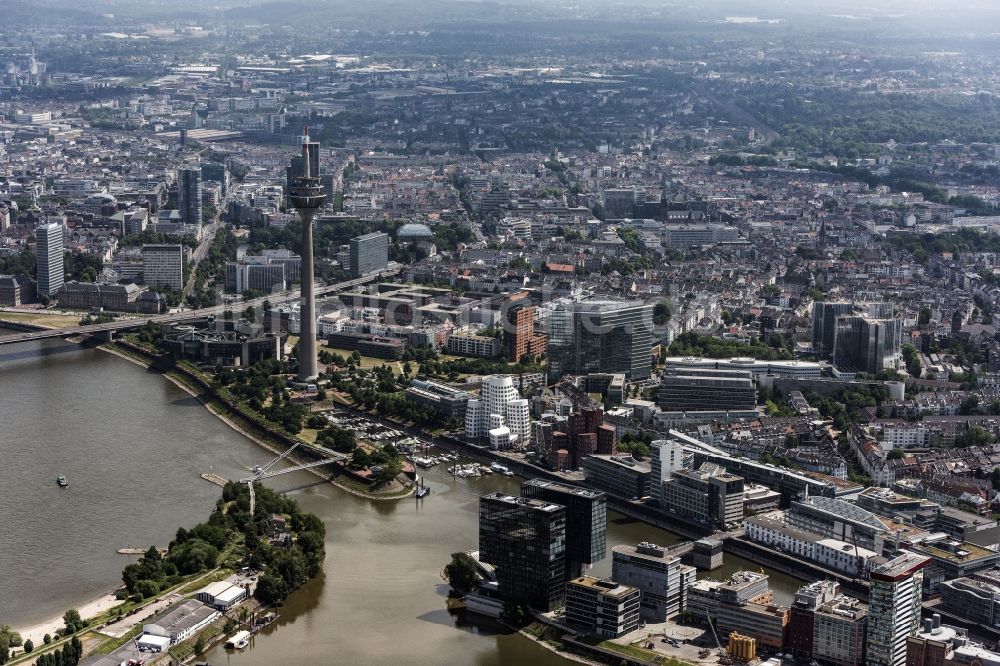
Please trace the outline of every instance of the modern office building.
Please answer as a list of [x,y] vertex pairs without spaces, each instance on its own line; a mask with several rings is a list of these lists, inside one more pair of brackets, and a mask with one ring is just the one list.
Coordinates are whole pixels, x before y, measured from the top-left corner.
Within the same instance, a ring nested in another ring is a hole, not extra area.
[[856,599],[839,594],[836,598],[819,606],[816,610],[814,616],[813,649],[812,658],[821,663],[831,666],[860,666],[865,663],[865,641],[869,619],[868,608]]
[[654,440],[650,447],[650,468],[651,472],[649,494],[651,500],[657,505],[662,505],[663,495],[663,484],[671,478],[673,473],[682,469],[690,469],[693,465],[693,454],[685,452],[683,444],[677,440]]
[[513,444],[527,444],[530,440],[530,408],[527,400],[521,398],[511,375],[493,375],[482,378],[480,398],[473,398],[468,401],[465,418],[465,433],[467,438],[474,439],[490,438],[491,445],[496,444],[496,448],[507,448]]
[[653,305],[635,301],[588,300],[559,305],[549,315],[547,321],[548,355],[550,360],[549,381],[554,382],[566,375],[582,375],[596,372],[609,373],[623,373],[632,380],[649,378],[652,365],[652,321]]
[[829,360],[833,357],[836,323],[837,317],[851,314],[854,310],[854,304],[846,302],[830,302],[818,301],[813,303],[812,318],[812,343],[813,351],[819,358]]
[[389,236],[382,232],[373,232],[350,239],[351,276],[356,277],[361,277],[384,270],[388,263],[388,256]]
[[241,294],[248,290],[263,291],[268,293],[286,290],[285,266],[280,263],[272,263],[261,257],[246,257],[255,260],[248,263],[226,262],[225,287],[227,292]]
[[637,461],[629,454],[606,455],[592,454],[583,457],[581,464],[588,484],[614,495],[628,499],[640,499],[649,495],[651,474],[649,465]]
[[901,363],[902,319],[876,319],[864,316],[841,316],[836,318],[833,360],[835,368],[841,372],[876,374],[885,369],[897,369]]
[[924,571],[923,583],[925,591],[932,594],[938,593],[942,583],[947,580],[953,580],[970,576],[978,572],[994,570],[1000,563],[1000,552],[968,542],[957,541],[943,534],[929,536],[909,547],[914,552],[931,558],[931,566]]
[[819,606],[834,599],[839,591],[839,583],[824,580],[811,583],[800,587],[796,593],[790,607],[788,631],[789,633],[786,648],[797,658],[811,659],[814,647],[815,613]]
[[700,369],[668,369],[663,374],[657,394],[657,403],[663,411],[690,411],[751,410],[756,407],[757,396],[751,373],[746,371],[730,370]]
[[640,620],[640,593],[637,589],[611,581],[587,576],[581,576],[568,582],[566,586],[565,609],[565,620],[583,626],[589,634],[606,638],[617,638],[639,628]]
[[[302,257],[293,253],[287,249],[280,248],[278,249],[264,249],[260,256],[260,260],[270,264],[281,264],[284,268],[285,280],[290,285],[297,283],[301,280],[302,261]],[[245,260],[258,261],[249,257],[245,257]]]
[[604,424],[604,412],[602,408],[594,406],[586,406],[568,415],[565,425],[565,433],[567,437],[574,466],[580,466],[584,457],[593,454],[612,454],[616,452],[617,442],[617,432],[614,427]]
[[457,332],[449,335],[446,345],[448,353],[461,356],[480,358],[494,358],[500,355],[500,340],[495,337],[477,335],[467,332]]
[[565,560],[566,570],[564,581],[581,576],[586,568],[604,559],[606,551],[607,511],[607,498],[603,492],[568,486],[543,479],[533,479],[522,483],[521,493],[523,497],[559,504],[566,508],[566,537]]
[[183,288],[184,272],[184,246],[177,244],[148,244],[142,246],[143,268],[143,282],[150,287],[165,288],[180,292]]
[[1000,627],[1000,580],[979,580],[975,577],[964,577],[941,582],[939,589],[943,610],[968,621],[991,627]]
[[563,602],[565,587],[566,507],[545,501],[507,495],[499,492],[480,497],[479,534],[479,546],[480,560],[495,567],[499,596],[506,601],[527,604],[539,610],[547,611]]
[[716,528],[724,528],[742,521],[743,514],[744,478],[729,473],[717,465],[710,463],[704,463],[696,470],[681,469],[673,472],[670,479],[664,483],[660,507],[667,512],[688,521]]
[[746,571],[738,571],[722,582],[708,579],[696,580],[688,589],[687,608],[695,619],[703,620],[707,617],[716,619],[720,605],[744,605],[751,602],[765,604],[772,600],[772,595],[769,589],[769,577],[762,572]]
[[668,550],[652,543],[642,542],[635,546],[619,545],[613,547],[612,580],[639,589],[640,593],[640,616],[651,622],[661,622],[686,609],[687,590],[696,578],[697,571],[694,567],[682,564],[679,556],[669,554]]
[[405,392],[406,398],[414,403],[431,408],[447,420],[464,418],[468,402],[472,397],[468,392],[454,388],[448,385],[430,380],[413,379]]
[[34,231],[36,242],[36,265],[37,295],[55,296],[64,283],[65,270],[64,265],[64,230],[61,224],[54,223],[40,224]]
[[583,383],[582,389],[588,393],[600,393],[610,404],[622,404],[625,399],[626,388],[627,384],[624,373],[590,373],[582,377]]
[[240,365],[247,366],[263,360],[280,358],[281,338],[272,334],[265,333],[261,325],[242,321],[238,322],[224,322],[225,329],[220,330],[217,322],[208,319],[197,323],[170,326],[165,330],[164,347],[177,358],[193,359],[197,361],[226,366]]
[[535,318],[535,310],[528,298],[523,298],[509,302],[504,314],[505,320],[503,335],[504,350],[507,360],[513,362],[518,362],[526,355],[538,356],[546,352],[546,339],[544,335],[536,334],[534,330]]
[[785,520],[788,525],[813,533],[822,537],[832,538],[849,543],[856,543],[861,547],[880,553],[882,553],[886,530],[885,524],[874,514],[851,502],[835,498],[810,495],[806,499],[793,501],[785,513]]
[[611,188],[603,190],[603,205],[606,219],[614,219],[629,218],[633,216],[636,203],[637,203],[637,194],[635,188]]
[[683,250],[692,247],[725,243],[733,243],[740,239],[739,231],[736,227],[716,225],[669,225],[664,229],[663,242],[666,247]]
[[789,619],[789,608],[773,605],[767,575],[762,572],[739,571],[723,582],[708,579],[696,580],[688,589],[687,610],[695,618],[703,622],[711,618],[720,640],[724,641],[733,633],[754,638],[758,645],[773,650],[782,650],[785,644]]
[[875,319],[891,319],[893,315],[892,304],[880,302],[868,303],[836,302],[815,302],[813,306],[812,319],[812,340],[813,350],[821,359],[832,360],[834,355],[837,324],[837,318],[854,315],[869,317]]
[[741,605],[729,604],[720,604],[717,613],[716,629],[721,639],[728,639],[731,634],[737,634],[754,638],[758,646],[770,650],[782,650],[787,639],[787,627],[789,620],[789,608],[775,605],[749,602]]
[[906,639],[906,666],[997,666],[1000,662],[1000,654],[987,648],[984,644],[973,642],[967,629],[941,624],[941,615],[936,613],[924,619],[920,630]]
[[869,618],[866,647],[866,666],[905,666],[907,662],[907,637],[916,632],[920,625],[923,569],[931,562],[929,557],[913,553],[904,553],[870,571]]
[[178,170],[178,206],[184,225],[201,225],[202,221],[203,192],[202,171],[200,166],[185,167]]
[[217,182],[221,184],[225,190],[229,184],[229,173],[225,164],[214,162],[208,162],[200,165],[202,173],[202,180],[206,182]]

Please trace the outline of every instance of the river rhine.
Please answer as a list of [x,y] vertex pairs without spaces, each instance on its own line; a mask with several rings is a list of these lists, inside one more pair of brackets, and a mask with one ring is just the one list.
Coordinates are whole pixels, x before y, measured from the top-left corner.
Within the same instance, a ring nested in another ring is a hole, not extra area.
[[[108,353],[59,341],[0,346],[0,531],[0,622],[24,627],[104,594],[119,584],[120,569],[131,560],[113,552],[123,546],[165,545],[178,527],[206,519],[220,490],[197,476],[211,470],[233,479],[271,456],[221,422],[169,381]],[[438,575],[452,552],[477,547],[478,496],[498,489],[517,494],[518,478],[454,479],[439,467],[426,475],[433,492],[423,501],[371,502],[345,493],[303,472],[275,478],[275,488],[291,491],[305,509],[319,515],[327,525],[326,574],[297,591],[281,609],[281,620],[257,636],[248,650],[230,656],[219,647],[205,656],[210,663],[254,666],[278,663],[544,665],[567,664],[566,660],[522,637],[471,624],[446,608],[446,586]],[[672,535],[611,513],[608,522],[608,557],[593,568],[594,575],[610,575],[610,546],[647,540],[665,544],[678,540]],[[771,582],[777,601],[788,602],[799,583],[785,576],[772,573]],[[725,567],[711,574],[718,578],[736,569],[760,567],[727,555]],[[61,491],[54,482],[58,473],[67,475],[71,487]]]

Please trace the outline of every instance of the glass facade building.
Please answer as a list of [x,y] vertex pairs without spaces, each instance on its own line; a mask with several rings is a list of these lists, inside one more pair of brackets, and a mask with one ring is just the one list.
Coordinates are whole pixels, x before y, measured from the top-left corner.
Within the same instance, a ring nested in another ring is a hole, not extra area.
[[814,352],[822,359],[832,360],[835,354],[838,318],[856,315],[878,320],[891,320],[894,316],[892,303],[880,302],[855,303],[850,302],[814,302],[812,316],[812,343]]
[[591,565],[603,559],[606,555],[607,503],[606,493],[568,486],[540,479],[534,479],[522,483],[521,493],[523,497],[541,500],[562,505],[566,508],[566,552],[565,556],[566,570],[563,580],[567,581],[582,575],[585,565]]
[[201,166],[181,168],[178,172],[178,207],[184,223],[188,225],[202,225],[203,190]]
[[837,316],[850,315],[854,310],[854,304],[846,302],[814,302],[812,316],[812,340],[813,350],[820,358],[831,359],[833,354],[836,320]]
[[597,300],[575,302],[559,306],[550,313],[547,324],[550,381],[554,382],[566,375],[581,375],[591,373],[622,373],[632,380],[649,378],[652,368],[652,327],[653,305],[640,302]]
[[864,316],[840,316],[836,321],[833,362],[838,370],[859,373],[876,374],[886,368],[895,369],[899,367],[901,359],[902,319],[875,319]]
[[505,601],[526,604],[539,610],[548,611],[563,602],[565,589],[566,523],[566,507],[546,501],[512,496],[497,492],[480,497],[479,534],[480,560],[495,566],[499,595]]

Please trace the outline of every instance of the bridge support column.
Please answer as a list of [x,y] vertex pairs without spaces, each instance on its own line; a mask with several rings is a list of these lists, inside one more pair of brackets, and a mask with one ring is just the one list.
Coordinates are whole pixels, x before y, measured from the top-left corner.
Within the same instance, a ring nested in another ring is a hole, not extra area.
[[108,330],[95,333],[95,336],[103,342],[113,342],[115,337],[116,331],[112,330]]

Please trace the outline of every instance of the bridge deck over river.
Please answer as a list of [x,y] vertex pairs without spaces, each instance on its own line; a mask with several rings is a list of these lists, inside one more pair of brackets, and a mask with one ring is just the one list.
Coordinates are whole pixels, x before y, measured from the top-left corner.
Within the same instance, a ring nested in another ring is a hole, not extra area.
[[[163,324],[176,323],[195,318],[222,314],[234,308],[233,304],[223,304],[206,308],[179,312],[117,320],[104,323],[60,329],[50,329],[0,336],[0,345],[77,335],[114,337],[115,332],[142,327],[148,322]],[[317,297],[337,292],[398,274],[398,271],[391,270],[317,288],[315,292]],[[301,295],[292,289],[241,302],[242,307],[252,306],[259,307],[266,301],[276,304],[297,300]]]

